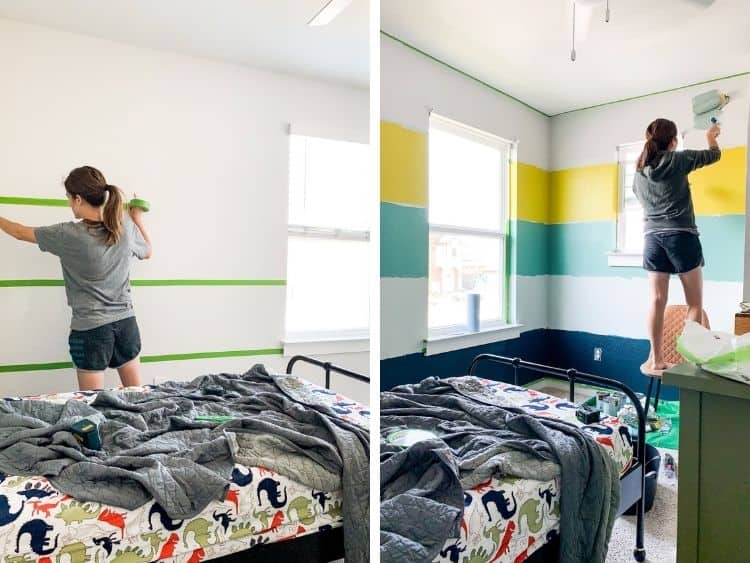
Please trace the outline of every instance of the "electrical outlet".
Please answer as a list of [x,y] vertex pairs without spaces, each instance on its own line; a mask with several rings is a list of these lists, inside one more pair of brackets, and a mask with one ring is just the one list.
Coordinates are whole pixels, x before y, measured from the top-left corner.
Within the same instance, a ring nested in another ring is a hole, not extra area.
[[596,347],[594,349],[594,356],[593,360],[598,362],[602,361],[602,348]]

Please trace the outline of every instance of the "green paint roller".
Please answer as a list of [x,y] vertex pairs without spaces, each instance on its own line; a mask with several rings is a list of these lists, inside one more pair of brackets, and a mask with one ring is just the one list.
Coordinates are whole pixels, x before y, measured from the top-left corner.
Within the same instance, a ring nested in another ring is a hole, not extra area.
[[692,104],[694,116],[694,128],[704,130],[708,130],[711,126],[719,124],[719,118],[721,114],[721,110],[728,104],[730,99],[728,95],[717,90],[713,90],[696,96],[692,99]]

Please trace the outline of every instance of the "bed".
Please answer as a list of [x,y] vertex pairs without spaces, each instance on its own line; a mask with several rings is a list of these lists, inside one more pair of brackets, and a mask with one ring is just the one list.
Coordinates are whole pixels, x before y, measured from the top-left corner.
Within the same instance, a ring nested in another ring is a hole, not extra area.
[[[620,497],[617,516],[636,504],[636,532],[634,558],[638,561],[645,560],[643,517],[644,479],[643,462],[638,453],[645,451],[643,442],[645,423],[644,413],[636,396],[628,387],[616,381],[571,370],[566,370],[499,356],[484,354],[474,358],[467,376],[441,380],[459,391],[462,395],[480,403],[515,408],[533,415],[567,421],[581,428],[592,437],[614,462],[620,476]],[[434,563],[522,562],[535,563],[558,561],[560,549],[560,496],[564,495],[558,478],[538,480],[495,475],[464,492],[464,504],[459,536],[446,540]],[[519,373],[522,369],[569,382],[569,398],[574,397],[576,382],[583,382],[624,392],[637,407],[639,432],[633,440],[629,425],[614,417],[603,417],[598,423],[586,425],[577,420],[575,413],[577,406],[572,402],[519,386]],[[498,381],[499,366],[511,367],[513,375],[512,383]],[[481,373],[494,379],[475,376],[481,366]]]
[[[3,563],[84,563],[93,562],[142,563],[155,560],[196,563],[205,560],[250,562],[291,560],[320,563],[344,558],[342,491],[313,490],[276,471],[234,463],[228,492],[224,501],[214,500],[195,518],[174,521],[168,516],[158,503],[152,501],[132,511],[94,502],[81,502],[62,493],[43,477],[0,475],[0,551]],[[364,382],[370,381],[366,377],[342,368],[304,356],[296,356],[288,363],[287,372],[290,376],[296,363],[308,363],[322,368],[327,376],[325,388],[299,378],[299,383],[306,387],[345,420],[365,428],[369,422],[369,412],[366,407],[330,390],[330,377],[333,372]],[[53,403],[72,401],[91,402],[97,396],[95,392],[75,392],[25,398]],[[138,389],[148,392],[153,386]]]

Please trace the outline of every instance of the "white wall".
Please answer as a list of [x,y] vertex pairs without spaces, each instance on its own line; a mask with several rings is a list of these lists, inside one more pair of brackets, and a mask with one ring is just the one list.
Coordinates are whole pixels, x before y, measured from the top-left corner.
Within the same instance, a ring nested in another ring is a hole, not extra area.
[[[693,125],[692,96],[714,89],[734,95],[729,105],[724,108],[722,118],[722,131],[719,141],[723,147],[745,146],[748,139],[747,132],[750,80],[747,76],[730,79],[600,107],[559,115],[551,119],[551,171],[595,164],[615,162],[615,146],[625,143],[641,141],[644,137],[646,127],[654,118],[663,117],[674,120],[681,132]],[[688,132],[685,141],[686,148],[705,148],[705,132],[693,130]]]
[[509,140],[519,139],[518,160],[545,169],[549,168],[549,119],[519,103],[418,53],[387,37],[381,35],[381,119],[394,122],[413,131],[427,132],[429,122],[428,117],[430,108],[441,115]]
[[[133,265],[133,279],[285,279],[289,123],[301,131],[367,141],[369,104],[368,91],[111,42],[0,19],[0,146],[0,196],[64,198],[62,179],[72,167],[89,163],[101,169],[110,182],[151,201],[154,210],[146,216],[156,248],[153,260]],[[133,290],[146,355],[279,348],[283,333],[285,297],[284,287],[138,287]],[[0,365],[68,361],[66,344],[69,315],[62,288],[0,289],[0,308],[4,321],[0,331]],[[2,236],[0,243],[0,279],[62,278],[58,261],[35,248]],[[145,364],[145,378],[187,378],[209,371],[242,371],[257,361],[279,364],[282,358],[245,358]],[[21,374],[0,374],[0,394],[68,389],[75,385],[72,373],[32,372]],[[37,226],[71,219],[70,211],[63,208],[0,205],[0,214]],[[366,371],[365,355],[337,358],[345,365]],[[367,392],[350,385],[343,390],[363,401]]]

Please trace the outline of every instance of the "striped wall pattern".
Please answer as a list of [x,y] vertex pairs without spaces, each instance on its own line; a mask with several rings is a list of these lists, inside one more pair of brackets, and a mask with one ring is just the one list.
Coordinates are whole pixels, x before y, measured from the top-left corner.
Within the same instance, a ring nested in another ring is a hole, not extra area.
[[[428,174],[427,133],[411,130],[393,122],[383,121],[381,125],[381,272],[381,356],[391,358],[421,351],[427,331],[428,251]],[[527,330],[544,327],[546,322],[545,280],[547,271],[546,232],[548,173],[537,166],[519,162],[512,164],[510,174],[510,200],[508,227],[508,271],[515,281],[511,289],[517,308],[517,317]]]

